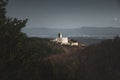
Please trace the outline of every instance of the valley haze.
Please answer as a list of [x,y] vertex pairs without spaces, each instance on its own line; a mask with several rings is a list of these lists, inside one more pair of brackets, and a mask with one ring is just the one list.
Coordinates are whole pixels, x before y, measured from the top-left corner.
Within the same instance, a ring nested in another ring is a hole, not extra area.
[[105,39],[113,38],[117,35],[120,35],[120,28],[116,27],[117,28],[113,27],[88,27],[74,28],[69,28],[71,29],[67,28],[69,29],[65,28],[67,29],[61,28],[57,29],[59,28],[27,28],[27,27],[21,30],[26,33],[28,36],[41,37],[47,38],[48,36],[48,38],[55,37],[56,37],[56,36],[60,31],[64,36],[71,37],[86,37],[101,38],[107,38]]
[[118,35],[119,37],[120,33],[120,28],[116,27],[89,27],[73,28],[27,28],[27,27],[21,30],[26,33],[29,37],[33,37],[48,38],[56,38],[58,33],[60,32],[64,35],[62,36],[68,37],[75,40],[86,44],[87,45],[96,44],[94,43],[99,43],[104,40],[107,39],[112,39]]

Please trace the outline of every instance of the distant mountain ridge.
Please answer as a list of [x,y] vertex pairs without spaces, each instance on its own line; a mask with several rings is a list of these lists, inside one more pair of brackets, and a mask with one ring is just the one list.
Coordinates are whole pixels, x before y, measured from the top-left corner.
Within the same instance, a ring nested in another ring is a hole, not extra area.
[[120,35],[120,28],[118,27],[81,27],[80,30],[83,31],[87,32],[89,34],[104,35],[102,34],[107,35]]
[[58,32],[64,33],[63,34],[64,36],[71,37],[90,37],[105,38],[112,38],[116,36],[116,35],[120,35],[120,28],[118,27],[83,27],[79,28],[75,28],[65,29],[61,28],[57,29],[58,28],[24,28],[22,31],[26,33],[27,33],[28,36],[44,37],[56,37]]

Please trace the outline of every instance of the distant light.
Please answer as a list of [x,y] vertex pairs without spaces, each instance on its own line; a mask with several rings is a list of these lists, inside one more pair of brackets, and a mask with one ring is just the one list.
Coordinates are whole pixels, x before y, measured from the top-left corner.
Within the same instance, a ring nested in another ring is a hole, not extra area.
[[116,17],[113,19],[116,21],[118,21],[118,18]]

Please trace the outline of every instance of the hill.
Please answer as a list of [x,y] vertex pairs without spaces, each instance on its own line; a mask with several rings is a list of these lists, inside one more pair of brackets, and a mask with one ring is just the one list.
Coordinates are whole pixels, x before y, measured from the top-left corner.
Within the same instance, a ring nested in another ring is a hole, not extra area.
[[38,80],[100,80],[119,80],[119,75],[120,71],[119,66],[120,68],[119,60],[120,54],[120,38],[118,37],[114,38],[116,39],[111,39],[103,41],[99,44],[91,45],[83,49],[79,48],[80,47],[61,46],[51,43],[49,39],[33,38],[26,38],[23,43],[21,48],[19,48],[19,52],[14,54],[15,53],[11,53],[11,55],[7,56],[5,52],[4,54],[0,54],[1,58],[0,59],[0,72],[1,76],[0,79],[3,80],[9,80],[7,79],[16,80],[29,80],[33,79]]
[[[4,50],[0,50],[0,80],[10,80],[8,79],[15,80],[30,80],[31,78],[34,79],[42,79],[37,76],[41,74],[40,73],[39,68],[40,69],[42,65],[41,65],[43,58],[44,58],[51,55],[60,54],[64,53],[64,50],[59,46],[53,43],[51,43],[49,39],[45,39],[37,38],[33,37],[35,38],[28,38],[24,39],[24,40],[20,46],[16,48],[16,50],[11,49],[11,52],[13,52],[14,50],[14,53],[7,53],[2,51]],[[0,46],[1,48],[2,46],[2,45]],[[10,49],[5,49],[8,50]]]
[[45,64],[43,65],[47,66],[43,68],[45,73],[43,73],[45,78],[43,79],[48,80],[48,79],[53,80],[119,80],[120,78],[119,79],[120,68],[119,70],[120,64],[119,65],[120,55],[120,38],[118,37],[117,37],[114,39],[106,40],[102,42],[99,44],[89,46],[84,49],[83,50],[79,49],[72,53],[68,54],[57,55],[53,56],[53,55],[45,59]]

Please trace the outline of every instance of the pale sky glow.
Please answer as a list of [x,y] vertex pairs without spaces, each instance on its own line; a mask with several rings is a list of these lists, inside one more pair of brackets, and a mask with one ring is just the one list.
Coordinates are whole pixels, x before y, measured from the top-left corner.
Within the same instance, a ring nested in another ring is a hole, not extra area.
[[118,17],[115,17],[114,20],[117,21],[118,21]]
[[20,18],[28,18],[29,20],[27,24],[27,27],[40,27],[57,28],[73,28],[85,26],[91,27],[120,27],[120,5],[119,0],[10,0],[8,5],[7,8],[7,15],[10,16]]

